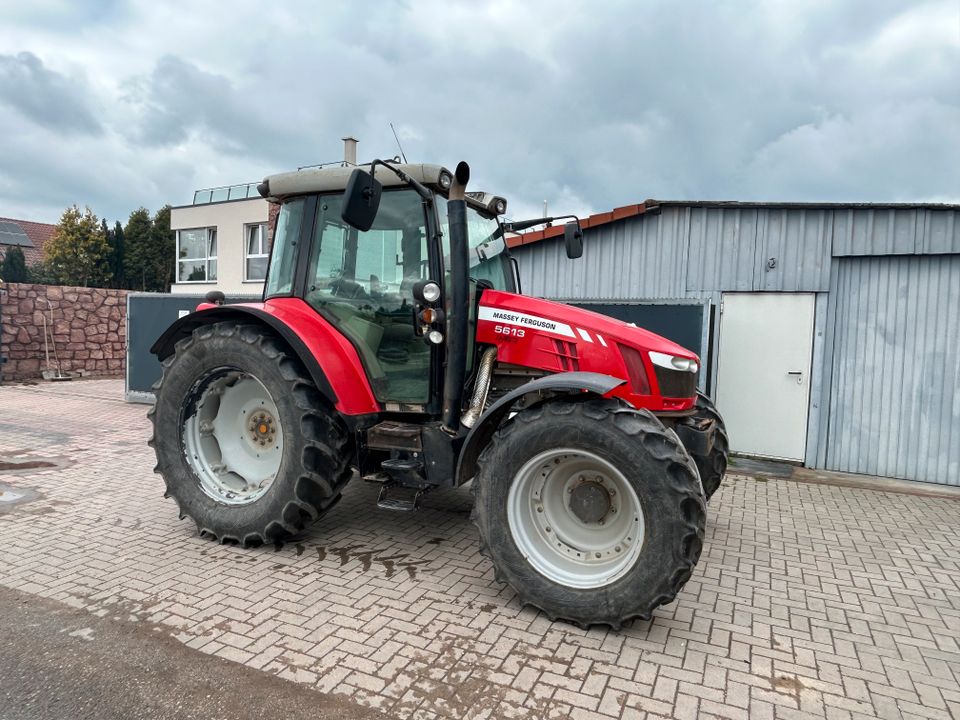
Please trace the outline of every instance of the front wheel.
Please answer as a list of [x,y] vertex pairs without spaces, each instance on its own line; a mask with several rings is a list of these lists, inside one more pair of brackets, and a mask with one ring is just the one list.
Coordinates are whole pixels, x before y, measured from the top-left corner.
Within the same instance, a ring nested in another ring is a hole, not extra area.
[[552,618],[568,619],[583,626],[600,623],[617,627],[631,618],[648,618],[657,606],[672,601],[691,574],[701,552],[705,522],[705,504],[692,460],[673,434],[650,413],[627,408],[615,400],[556,399],[520,412],[499,430],[481,456],[473,485],[476,497],[474,519],[480,531],[483,551],[493,562],[498,578],[514,587],[523,603],[536,606]]
[[695,420],[708,419],[714,422],[716,430],[712,450],[706,455],[692,455],[698,469],[706,498],[709,500],[721,486],[728,465],[729,443],[724,421],[710,398],[699,391],[697,395]]

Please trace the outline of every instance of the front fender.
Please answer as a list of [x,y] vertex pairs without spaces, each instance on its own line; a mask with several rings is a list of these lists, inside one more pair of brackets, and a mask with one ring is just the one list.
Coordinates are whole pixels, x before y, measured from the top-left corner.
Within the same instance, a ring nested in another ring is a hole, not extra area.
[[479,456],[490,441],[496,431],[507,417],[518,400],[527,395],[547,392],[572,394],[587,393],[605,396],[627,381],[600,373],[584,372],[567,372],[549,375],[527,383],[505,395],[487,409],[467,435],[459,455],[456,472],[456,485],[461,485],[471,479],[475,474]]

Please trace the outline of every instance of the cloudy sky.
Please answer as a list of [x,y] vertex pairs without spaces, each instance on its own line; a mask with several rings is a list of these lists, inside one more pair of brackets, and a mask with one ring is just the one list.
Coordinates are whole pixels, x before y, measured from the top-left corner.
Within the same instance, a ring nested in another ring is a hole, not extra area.
[[651,197],[663,199],[748,199],[960,202],[960,1],[766,0],[759,2],[616,2],[407,0],[403,2],[197,2],[34,0],[0,5],[0,215],[54,222],[67,204],[89,204],[99,215],[122,220],[136,207],[189,203],[196,188],[259,180],[267,173],[342,158],[342,135],[359,137],[361,159],[397,154],[389,123],[393,121],[409,159],[451,165],[466,158],[480,187],[510,197],[513,218],[538,213],[546,198],[551,211],[597,212]]

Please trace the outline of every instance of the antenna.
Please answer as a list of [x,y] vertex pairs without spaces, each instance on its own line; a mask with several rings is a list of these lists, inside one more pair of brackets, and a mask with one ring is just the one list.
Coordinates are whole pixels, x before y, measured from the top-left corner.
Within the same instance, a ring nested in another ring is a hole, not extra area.
[[401,144],[393,124],[391,121],[389,124],[393,133],[402,157],[405,164],[407,163],[407,160]]

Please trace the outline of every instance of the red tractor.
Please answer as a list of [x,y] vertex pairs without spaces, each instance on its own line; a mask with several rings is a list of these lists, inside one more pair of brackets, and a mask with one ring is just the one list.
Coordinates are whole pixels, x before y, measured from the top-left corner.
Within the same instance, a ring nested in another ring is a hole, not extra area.
[[[353,475],[381,482],[380,507],[411,510],[430,488],[472,485],[482,552],[492,561],[497,577],[550,617],[617,627],[630,618],[648,618],[656,607],[673,599],[690,576],[702,550],[706,499],[721,485],[728,448],[722,420],[708,399],[696,390],[700,361],[694,353],[647,331],[593,312],[519,294],[517,270],[504,236],[549,220],[501,223],[505,199],[466,189],[470,169],[461,162],[453,174],[443,167],[378,161],[367,166],[308,169],[270,176],[258,187],[262,196],[280,205],[262,303],[227,304],[218,292],[168,329],[151,348],[164,367],[151,414],[158,471],[184,515],[195,521],[201,534],[245,546],[284,542],[331,509]],[[582,255],[582,234],[575,218],[564,227],[567,255]]]

